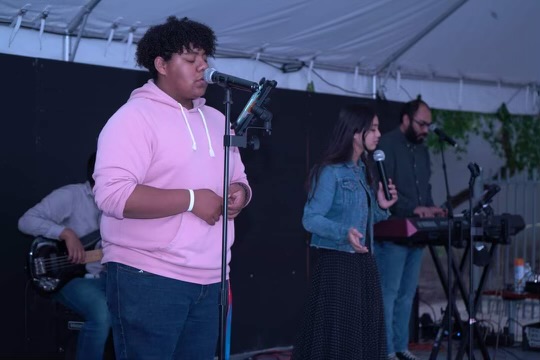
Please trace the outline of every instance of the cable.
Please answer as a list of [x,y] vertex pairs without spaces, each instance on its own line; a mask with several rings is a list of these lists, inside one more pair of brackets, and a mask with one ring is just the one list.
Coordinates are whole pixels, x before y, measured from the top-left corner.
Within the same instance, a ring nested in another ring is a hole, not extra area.
[[410,94],[405,88],[402,84],[400,87],[405,93],[406,93],[409,98],[409,100],[413,100],[413,98]]
[[513,99],[521,92],[522,88],[518,88],[514,93],[508,100],[506,103],[506,104],[510,104]]
[[319,79],[325,83],[330,86],[338,89],[342,91],[347,93],[354,94],[358,95],[371,97],[376,94],[372,93],[363,93],[346,89],[340,86],[333,84],[329,82],[320,75],[316,70],[312,69],[312,71]]
[[[265,358],[270,357],[268,356],[273,357],[277,360],[283,360],[288,359],[292,356],[292,351],[290,350],[284,350],[280,351],[274,351],[262,352],[252,356],[247,359],[248,360],[256,360],[260,358],[258,357],[264,356]],[[284,358],[282,359],[282,355]]]
[[263,60],[259,59],[259,63],[260,62],[276,69],[281,70],[281,67],[278,66],[273,64],[273,63]]

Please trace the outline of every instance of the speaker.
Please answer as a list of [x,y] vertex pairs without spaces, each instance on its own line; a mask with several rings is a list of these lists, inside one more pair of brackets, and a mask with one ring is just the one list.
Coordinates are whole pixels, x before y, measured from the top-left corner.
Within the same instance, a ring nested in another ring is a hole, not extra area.
[[[79,332],[84,324],[84,320],[80,315],[59,303],[57,303],[56,330],[56,341],[58,352],[63,355],[65,360],[76,360],[77,344]],[[111,330],[106,343],[104,353],[104,360],[115,360],[114,347]]]
[[65,360],[76,360],[76,354],[78,335],[79,331],[84,324],[84,321],[82,317],[68,308],[57,302],[55,319],[56,319],[55,331],[56,337],[56,345],[59,353],[64,355]]

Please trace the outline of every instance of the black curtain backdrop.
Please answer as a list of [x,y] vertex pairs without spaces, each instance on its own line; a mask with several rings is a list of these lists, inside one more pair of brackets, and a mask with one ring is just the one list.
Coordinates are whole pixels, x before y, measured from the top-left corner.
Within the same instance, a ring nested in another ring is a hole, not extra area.
[[[96,148],[99,132],[108,119],[128,98],[132,90],[147,81],[149,73],[0,54],[0,78],[4,79],[1,116],[3,129],[0,150],[1,198],[4,205],[0,209],[4,243],[1,265],[2,302],[4,328],[0,358],[52,358],[59,355],[59,346],[65,347],[73,332],[66,329],[65,318],[52,301],[35,293],[27,280],[26,265],[31,238],[20,233],[17,228],[17,220],[24,212],[57,187],[85,180],[87,156]],[[382,133],[398,125],[399,103],[279,89],[273,91],[269,108],[273,115],[271,136],[258,130],[247,131],[260,136],[260,150],[242,149],[242,155],[253,192],[253,201],[236,220],[236,239],[231,266],[231,282],[233,297],[231,348],[233,354],[275,347],[292,345],[299,324],[309,273],[308,235],[302,228],[301,219],[305,198],[304,183],[310,167],[321,155],[341,105],[360,102],[373,105],[378,110]],[[216,86],[210,86],[205,97],[208,104],[225,113],[224,90]],[[236,119],[249,98],[250,94],[233,91],[232,120]]]

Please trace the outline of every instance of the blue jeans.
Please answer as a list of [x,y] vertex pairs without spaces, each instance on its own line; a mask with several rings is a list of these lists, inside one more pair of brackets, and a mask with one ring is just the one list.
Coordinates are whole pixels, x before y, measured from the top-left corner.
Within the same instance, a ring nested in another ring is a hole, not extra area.
[[423,248],[398,245],[390,242],[381,242],[377,241],[375,244],[375,255],[380,274],[383,300],[388,353],[402,352],[408,349],[409,333],[409,324],[412,305],[418,283],[419,276],[422,260]]
[[105,275],[98,279],[74,278],[53,295],[53,298],[72,310],[84,318],[84,323],[78,335],[77,346],[77,360],[102,360],[106,343],[111,327],[110,315],[108,310],[105,291]]
[[205,285],[194,284],[157,275],[122,264],[112,262],[107,264],[107,296],[112,319],[113,335],[116,357],[119,360],[153,359],[158,360],[170,359],[211,360],[215,357],[219,330],[219,305],[220,283]]

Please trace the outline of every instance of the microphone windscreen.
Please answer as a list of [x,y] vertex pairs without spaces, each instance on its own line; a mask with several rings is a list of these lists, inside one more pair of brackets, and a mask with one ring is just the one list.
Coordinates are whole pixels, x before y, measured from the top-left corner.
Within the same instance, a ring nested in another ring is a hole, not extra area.
[[206,82],[210,84],[213,84],[214,82],[212,79],[212,77],[213,73],[217,71],[216,69],[212,68],[208,68],[206,69],[205,69],[203,77]]
[[373,154],[373,159],[376,161],[384,161],[385,159],[385,153],[381,150],[376,150]]

